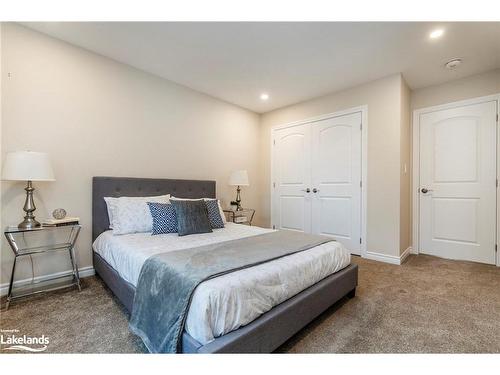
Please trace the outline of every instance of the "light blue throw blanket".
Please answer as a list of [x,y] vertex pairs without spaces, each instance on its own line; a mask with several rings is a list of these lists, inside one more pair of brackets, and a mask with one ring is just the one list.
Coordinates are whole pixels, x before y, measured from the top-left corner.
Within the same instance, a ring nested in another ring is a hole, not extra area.
[[141,338],[151,353],[176,353],[181,351],[181,339],[189,307],[194,290],[203,281],[228,273],[303,251],[333,240],[332,238],[289,231],[279,231],[270,233],[188,249],[158,254],[147,259],[141,270],[135,296],[130,324],[130,329]]

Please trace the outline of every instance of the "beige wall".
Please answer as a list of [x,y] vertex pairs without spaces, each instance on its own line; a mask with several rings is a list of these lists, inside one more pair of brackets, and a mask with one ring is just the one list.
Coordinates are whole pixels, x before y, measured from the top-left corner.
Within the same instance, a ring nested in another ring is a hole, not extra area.
[[493,71],[429,87],[411,91],[402,77],[398,74],[350,89],[286,107],[261,115],[261,166],[263,172],[261,190],[262,201],[261,206],[263,223],[270,224],[270,136],[272,127],[366,104],[368,105],[368,194],[367,247],[368,251],[390,255],[398,256],[411,246],[412,211],[411,202],[411,124],[412,110],[480,96],[500,93],[500,68]]
[[400,155],[402,78],[399,73],[364,85],[304,102],[267,113],[261,116],[261,168],[262,172],[261,199],[260,209],[265,223],[270,224],[270,140],[272,127],[362,105],[368,105],[368,172],[367,191],[368,195],[367,216],[367,247],[369,251],[395,256],[400,256]]
[[424,88],[413,90],[411,94],[411,106],[412,110],[422,108],[438,105],[471,98],[496,94],[500,92],[500,68],[492,71],[448,82],[443,84],[431,86]]
[[[2,35],[2,63],[4,72],[11,72],[11,77],[2,79],[2,152],[30,149],[50,153],[57,181],[50,183],[36,183],[37,218],[47,217],[54,208],[64,207],[70,215],[80,216],[83,229],[77,245],[77,257],[81,267],[91,266],[91,176],[126,176],[193,179],[216,179],[218,196],[227,203],[234,195],[233,188],[227,185],[228,175],[234,169],[248,169],[252,187],[242,189],[244,204],[254,208],[260,202],[258,193],[259,179],[259,116],[253,113],[175,84],[14,24],[4,24]],[[16,224],[22,220],[22,207],[24,200],[24,183],[4,182],[1,203],[1,220],[4,225]],[[66,259],[58,256],[35,259],[35,276],[68,269]],[[7,244],[2,237],[1,256],[1,284],[8,281],[13,257]],[[31,268],[23,261],[16,276],[19,280],[31,276]]]
[[400,169],[400,253],[402,253],[411,246],[411,119],[410,101],[411,95],[410,89],[403,78],[401,81],[401,116],[400,155],[401,160]]
[[[44,218],[55,208],[63,207],[72,215],[80,216],[84,228],[77,247],[78,260],[81,267],[91,266],[91,176],[98,175],[206,179],[217,179],[219,197],[227,203],[234,195],[233,189],[226,184],[229,173],[234,169],[245,168],[250,172],[251,186],[242,190],[245,205],[257,208],[256,224],[270,226],[270,139],[272,127],[362,105],[368,105],[368,206],[367,245],[368,251],[397,257],[411,244],[411,151],[410,110],[500,92],[500,70],[410,92],[400,73],[359,86],[270,112],[261,116],[95,54],[13,24],[3,24],[0,43],[2,76],[1,87],[0,157],[9,151],[28,149],[47,152],[51,155],[57,179],[54,183],[36,183],[37,218]],[[1,225],[15,224],[21,220],[24,192],[22,183],[4,182],[1,191]],[[64,257],[59,255],[35,259],[35,276],[60,271],[68,266]],[[13,255],[2,237],[0,283],[8,282]],[[20,279],[32,276],[29,265],[23,262],[16,276]]]

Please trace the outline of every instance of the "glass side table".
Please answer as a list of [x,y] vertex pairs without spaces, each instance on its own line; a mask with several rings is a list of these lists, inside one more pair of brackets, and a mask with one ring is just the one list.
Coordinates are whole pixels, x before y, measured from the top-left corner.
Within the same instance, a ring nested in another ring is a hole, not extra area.
[[[16,227],[8,227],[3,231],[15,256],[12,268],[6,303],[6,309],[8,309],[11,301],[15,299],[25,297],[31,295],[55,290],[65,288],[72,286],[77,286],[80,292],[81,288],[79,273],[74,252],[74,247],[82,226],[78,224],[73,224],[56,227],[43,227],[32,229],[20,229]],[[35,254],[47,253],[62,250],[68,251],[72,269],[70,274],[61,275],[40,281],[34,281],[27,286],[18,287],[22,291],[17,295],[13,295],[13,288],[16,265],[18,258]],[[39,233],[38,237],[46,237],[38,239],[45,240],[43,245],[32,246],[28,237],[34,237],[35,233]],[[59,279],[71,277],[72,275],[72,282],[54,286],[53,281]],[[34,290],[33,287],[40,284],[42,287]],[[44,284],[49,284],[49,287],[43,287]]]
[[225,216],[227,216],[227,220],[238,224],[246,224],[251,226],[252,225],[252,221],[255,214],[255,210],[253,209],[243,208],[245,209],[239,210],[224,209],[223,212],[228,215]]

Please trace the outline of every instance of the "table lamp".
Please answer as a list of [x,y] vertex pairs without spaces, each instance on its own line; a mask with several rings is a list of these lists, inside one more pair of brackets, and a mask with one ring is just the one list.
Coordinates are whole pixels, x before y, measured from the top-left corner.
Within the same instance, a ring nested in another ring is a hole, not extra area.
[[235,202],[236,202],[238,211],[242,210],[241,205],[240,186],[249,186],[249,183],[248,174],[246,170],[237,170],[239,171],[234,171],[230,176],[229,181],[229,185],[233,186],[237,186],[237,193]]
[[27,151],[8,152],[5,158],[2,173],[2,180],[17,181],[27,181],[27,185],[25,189],[26,193],[26,198],[23,209],[26,214],[23,221],[17,227],[21,229],[32,229],[42,226],[39,222],[35,220],[34,212],[36,208],[33,198],[33,191],[35,190],[32,185],[32,181],[54,181],[55,179],[48,155],[46,153]]

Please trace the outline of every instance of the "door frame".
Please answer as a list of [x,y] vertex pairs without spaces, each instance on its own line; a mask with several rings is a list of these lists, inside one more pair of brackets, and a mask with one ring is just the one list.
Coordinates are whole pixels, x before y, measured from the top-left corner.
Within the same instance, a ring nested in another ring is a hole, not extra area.
[[368,148],[368,104],[347,109],[300,120],[283,124],[276,125],[271,127],[270,142],[271,161],[270,172],[270,212],[271,226],[272,226],[275,213],[273,208],[274,192],[273,182],[274,180],[274,146],[273,142],[275,137],[275,131],[296,126],[305,125],[332,118],[339,117],[360,112],[362,120],[361,133],[361,195],[360,204],[361,216],[360,231],[362,239],[360,249],[360,255],[366,258],[367,248],[367,192],[368,182],[367,175],[368,167],[367,169],[368,158],[367,154]]
[[[497,94],[462,100],[434,106],[417,109],[413,111],[412,124],[412,185],[412,245],[411,254],[419,254],[419,240],[420,230],[419,226],[420,210],[419,204],[420,170],[420,157],[419,153],[420,141],[420,115],[432,112],[488,102],[493,101],[497,101],[497,116],[496,131],[497,145],[496,176],[498,181],[500,174],[500,134],[499,130],[500,104],[500,93]],[[499,205],[500,199],[500,190],[497,183],[496,194],[496,226],[495,241],[498,250],[498,241],[500,230],[500,209]],[[496,266],[500,266],[500,250],[496,251]]]

